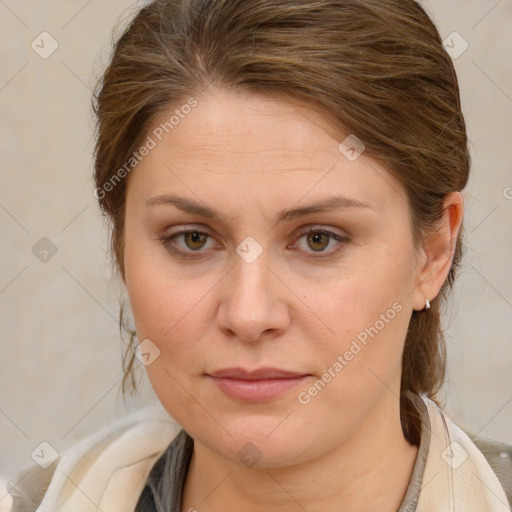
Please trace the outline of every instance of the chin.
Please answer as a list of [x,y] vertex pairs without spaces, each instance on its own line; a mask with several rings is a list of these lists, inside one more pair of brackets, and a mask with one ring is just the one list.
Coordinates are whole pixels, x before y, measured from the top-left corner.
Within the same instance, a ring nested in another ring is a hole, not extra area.
[[[285,425],[289,420],[283,422],[283,418],[248,415],[235,421],[230,421],[219,419],[226,430],[216,428],[215,433],[222,432],[221,436],[212,437],[212,429],[200,430],[190,434],[214,451],[220,453],[229,460],[247,467],[264,468],[273,468],[284,467],[299,463],[308,459],[307,448],[309,444],[304,432],[289,424]],[[308,441],[314,446],[314,438]]]

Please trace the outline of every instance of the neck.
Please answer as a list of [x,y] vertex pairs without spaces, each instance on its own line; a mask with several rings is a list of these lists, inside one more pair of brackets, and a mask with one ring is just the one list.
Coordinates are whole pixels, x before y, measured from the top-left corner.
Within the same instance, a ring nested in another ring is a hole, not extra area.
[[275,468],[245,468],[223,458],[196,441],[184,489],[182,511],[197,510],[201,512],[233,512],[241,510],[249,512],[264,512],[271,510],[295,512],[301,509],[311,512],[340,512],[358,512],[362,510],[377,510],[381,512],[397,512],[407,489],[417,453],[417,447],[409,444],[403,435],[397,401],[393,400],[392,405],[387,401],[383,404],[357,428],[355,433],[328,453],[317,458],[294,466]]

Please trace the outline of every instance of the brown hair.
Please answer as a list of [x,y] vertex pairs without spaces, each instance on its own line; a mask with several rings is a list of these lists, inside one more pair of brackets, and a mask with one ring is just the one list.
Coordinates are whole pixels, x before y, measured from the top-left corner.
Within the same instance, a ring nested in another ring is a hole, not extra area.
[[[123,253],[123,232],[126,180],[120,180],[107,189],[106,185],[139,147],[156,119],[193,96],[199,96],[211,86],[300,99],[327,110],[366,145],[365,154],[382,163],[405,187],[413,221],[415,242],[419,244],[436,226],[443,214],[443,201],[449,192],[462,190],[467,183],[470,164],[465,123],[461,110],[458,82],[452,61],[444,48],[438,31],[421,6],[413,0],[157,0],[140,9],[115,45],[111,61],[98,85],[93,104],[97,120],[97,140],[95,150],[95,180],[100,206],[112,223],[111,247],[119,272],[124,276]],[[445,378],[445,344],[440,322],[440,305],[453,283],[463,250],[459,234],[452,267],[439,297],[432,301],[431,310],[413,312],[405,343],[402,374],[402,415],[406,407],[405,392],[424,393],[434,398]],[[125,357],[125,377],[122,388],[130,381],[133,386],[133,352],[132,348]]]

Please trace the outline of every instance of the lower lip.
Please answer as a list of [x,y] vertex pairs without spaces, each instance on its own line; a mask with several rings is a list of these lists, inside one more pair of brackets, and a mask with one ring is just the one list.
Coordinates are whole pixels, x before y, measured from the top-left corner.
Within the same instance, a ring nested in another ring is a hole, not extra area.
[[305,380],[307,375],[290,378],[269,379],[255,380],[246,380],[230,378],[214,377],[210,377],[220,390],[231,397],[247,402],[259,402],[269,400],[277,397],[290,390]]

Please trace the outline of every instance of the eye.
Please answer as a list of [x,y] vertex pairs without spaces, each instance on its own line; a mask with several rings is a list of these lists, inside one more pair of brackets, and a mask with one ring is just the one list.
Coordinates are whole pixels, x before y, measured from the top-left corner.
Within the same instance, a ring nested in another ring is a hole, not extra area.
[[[195,229],[188,229],[159,237],[159,239],[166,248],[168,250],[177,256],[188,257],[199,257],[208,249],[214,247],[207,247],[208,241],[213,239],[208,233]],[[177,242],[181,240],[183,244]],[[218,244],[214,244],[214,246],[218,246]]]
[[[303,250],[307,253],[311,253],[306,257],[313,258],[318,258],[331,256],[335,253],[339,252],[349,240],[347,237],[332,232],[324,229],[310,228],[307,231],[300,234],[297,240],[299,241],[305,238],[305,242],[308,248],[312,250],[312,253],[302,246],[301,250]],[[294,244],[287,247],[293,249],[294,249],[303,244],[295,242]],[[333,246],[335,247],[329,250],[325,250]]]

